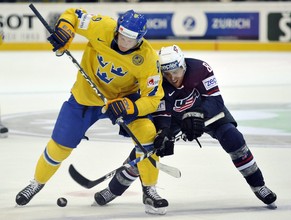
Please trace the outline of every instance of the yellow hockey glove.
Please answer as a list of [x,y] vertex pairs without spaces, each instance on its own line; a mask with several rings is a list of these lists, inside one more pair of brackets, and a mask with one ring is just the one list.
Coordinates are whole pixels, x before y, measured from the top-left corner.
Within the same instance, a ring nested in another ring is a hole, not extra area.
[[75,31],[73,26],[67,21],[63,19],[60,19],[55,27],[54,32],[47,38],[50,43],[51,43],[53,47],[53,51],[57,53],[55,54],[58,56],[62,56],[66,49],[67,50],[68,49],[75,35]]
[[118,98],[107,102],[106,106],[104,107],[107,109],[106,113],[111,120],[112,122],[112,124],[116,124],[116,120],[121,117],[125,120],[131,120],[135,118],[138,114],[138,110],[134,102],[127,98]]

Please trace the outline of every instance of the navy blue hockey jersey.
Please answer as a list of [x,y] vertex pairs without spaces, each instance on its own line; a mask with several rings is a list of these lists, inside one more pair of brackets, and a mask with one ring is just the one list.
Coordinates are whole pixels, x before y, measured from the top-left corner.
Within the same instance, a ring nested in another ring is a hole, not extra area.
[[186,70],[182,84],[180,88],[176,88],[172,85],[164,78],[163,82],[163,86],[165,95],[161,101],[157,111],[153,115],[155,123],[157,129],[168,127],[170,127],[172,120],[181,120],[184,113],[191,111],[195,111],[195,109],[203,109],[206,119],[212,117],[223,110],[224,106],[224,103],[219,89],[218,84],[212,69],[207,63],[201,60],[190,58],[186,58]]

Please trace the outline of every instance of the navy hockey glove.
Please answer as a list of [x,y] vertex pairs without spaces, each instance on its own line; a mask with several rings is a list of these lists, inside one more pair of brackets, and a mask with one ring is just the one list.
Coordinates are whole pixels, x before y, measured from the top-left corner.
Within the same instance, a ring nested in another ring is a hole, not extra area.
[[155,138],[154,143],[154,148],[157,149],[156,154],[157,156],[161,156],[161,157],[174,154],[174,138],[172,133],[170,129],[168,128],[164,128],[166,129],[159,130]]
[[181,131],[185,134],[188,141],[192,141],[195,139],[196,139],[202,135],[204,131],[204,113],[200,110],[199,110],[195,112],[188,112],[184,114],[182,118]]
[[75,35],[75,31],[72,25],[67,21],[63,19],[61,19],[55,27],[54,32],[46,39],[52,44],[54,53],[55,51],[57,56],[62,56],[64,52],[64,51],[68,49]]
[[125,120],[129,120],[134,118],[137,117],[138,113],[138,110],[134,102],[127,98],[119,98],[107,102],[106,107],[107,110],[106,113],[112,122],[112,124],[116,124],[117,119],[121,117]]

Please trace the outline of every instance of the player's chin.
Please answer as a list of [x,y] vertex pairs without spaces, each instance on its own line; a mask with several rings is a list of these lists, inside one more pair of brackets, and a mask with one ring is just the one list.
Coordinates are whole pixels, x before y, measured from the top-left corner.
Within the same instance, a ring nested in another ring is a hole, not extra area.
[[181,87],[182,81],[178,80],[173,82],[172,80],[171,84],[176,88],[177,88]]
[[131,50],[131,48],[120,46],[119,47],[120,51],[125,52],[129,50],[130,48]]

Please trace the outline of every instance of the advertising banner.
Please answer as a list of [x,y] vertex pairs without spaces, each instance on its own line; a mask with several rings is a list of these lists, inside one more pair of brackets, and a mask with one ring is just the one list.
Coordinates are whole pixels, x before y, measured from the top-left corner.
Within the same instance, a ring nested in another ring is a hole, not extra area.
[[147,24],[148,28],[147,39],[169,39],[174,38],[201,39],[234,39],[255,40],[259,39],[259,12],[251,13],[194,13],[190,15],[180,13],[144,13],[148,20]]
[[[252,43],[274,44],[274,49],[286,47],[280,43],[291,43],[291,2],[270,2],[266,3],[258,2],[228,3],[201,3],[193,2],[183,3],[157,2],[132,4],[134,3],[116,3],[112,4],[104,3],[81,3],[35,3],[36,7],[44,18],[52,28],[61,14],[67,9],[72,8],[83,8],[90,14],[98,14],[107,15],[117,20],[119,15],[130,9],[143,14],[147,19],[147,33],[144,37],[154,42],[163,41],[186,41],[197,44],[203,48],[216,49],[220,49],[222,44],[224,48],[233,49],[229,46],[225,43],[244,43],[243,48],[253,48]],[[48,32],[34,14],[29,7],[29,3],[0,3],[0,27],[4,32],[5,36],[4,43],[1,47],[2,50],[24,48],[29,48],[29,43],[35,49],[49,48],[47,42]],[[74,46],[78,49],[88,40],[77,34],[74,39]],[[262,46],[261,49],[266,49],[266,46]],[[209,42],[209,47],[205,44]]]
[[290,42],[291,40],[291,11],[287,12],[268,13],[268,23],[267,28],[268,36],[268,40],[271,41]]

